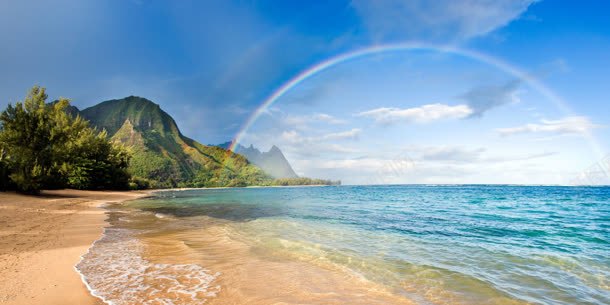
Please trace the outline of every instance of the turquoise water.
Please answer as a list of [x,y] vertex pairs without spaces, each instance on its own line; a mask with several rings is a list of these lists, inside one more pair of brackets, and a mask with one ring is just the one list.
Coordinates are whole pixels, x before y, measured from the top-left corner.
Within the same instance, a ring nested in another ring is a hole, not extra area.
[[[357,274],[368,281],[385,287],[394,294],[406,297],[420,304],[610,304],[610,187],[492,186],[430,186],[362,186],[220,189],[158,192],[155,197],[129,203],[128,208],[156,216],[154,231],[175,230],[181,225],[191,228],[216,220],[227,225],[251,246],[252,255],[314,261],[332,265],[345,272]],[[202,244],[199,250],[203,256],[206,250]]]

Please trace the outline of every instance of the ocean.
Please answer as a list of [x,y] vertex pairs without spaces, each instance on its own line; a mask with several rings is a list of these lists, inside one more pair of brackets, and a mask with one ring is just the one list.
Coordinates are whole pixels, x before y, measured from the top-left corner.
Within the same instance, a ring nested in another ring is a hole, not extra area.
[[92,293],[110,304],[347,304],[539,304],[551,305],[572,304],[610,304],[610,187],[511,186],[491,185],[386,185],[382,186],[347,186],[215,189],[162,191],[148,198],[107,206],[109,226],[77,266]]

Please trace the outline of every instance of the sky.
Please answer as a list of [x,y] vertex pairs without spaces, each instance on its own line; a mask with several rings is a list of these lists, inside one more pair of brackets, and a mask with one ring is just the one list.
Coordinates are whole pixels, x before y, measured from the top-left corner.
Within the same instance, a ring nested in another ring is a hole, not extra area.
[[454,0],[252,1],[100,1],[61,0],[53,1],[2,1],[0,5],[0,108],[21,100],[32,85],[45,86],[51,98],[66,97],[82,109],[106,100],[133,95],[149,98],[175,118],[183,134],[205,144],[222,143],[239,137],[240,143],[265,149],[278,145],[299,175],[342,180],[346,184],[419,183],[610,184],[610,108],[607,88],[610,83],[610,4],[606,1]]

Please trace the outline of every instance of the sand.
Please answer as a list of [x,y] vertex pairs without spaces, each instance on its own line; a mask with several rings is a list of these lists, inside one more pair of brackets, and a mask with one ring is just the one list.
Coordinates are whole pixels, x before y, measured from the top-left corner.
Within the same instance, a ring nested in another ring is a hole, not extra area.
[[106,224],[104,211],[99,206],[105,203],[116,202],[147,196],[148,192],[104,192],[65,190],[43,191],[40,196],[29,196],[12,193],[0,193],[0,304],[12,305],[41,304],[78,304],[82,305],[103,304],[103,302],[90,294],[74,267],[93,242],[100,237]]

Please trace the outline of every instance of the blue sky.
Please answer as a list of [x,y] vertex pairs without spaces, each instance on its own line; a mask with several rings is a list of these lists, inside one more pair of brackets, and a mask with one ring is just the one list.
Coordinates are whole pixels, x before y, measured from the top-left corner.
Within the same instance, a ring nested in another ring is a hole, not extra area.
[[367,0],[319,2],[299,1],[65,1],[3,1],[0,5],[0,108],[21,99],[32,84],[46,86],[51,97],[69,97],[80,109],[108,99],[137,95],[153,100],[174,117],[185,134],[203,143],[221,143],[233,138],[256,108],[274,91],[303,70],[330,58],[375,45],[417,42],[479,53],[502,61],[528,75],[524,80],[507,70],[471,57],[435,49],[377,53],[338,64],[301,82],[276,101],[247,131],[242,143],[267,149],[274,144],[281,148],[300,175],[339,179],[351,183],[570,183],[577,178],[586,183],[608,182],[607,173],[582,175],[583,171],[603,158],[610,149],[608,92],[610,60],[610,5],[605,1],[439,1]]

